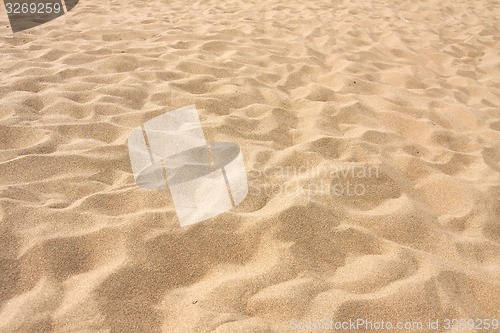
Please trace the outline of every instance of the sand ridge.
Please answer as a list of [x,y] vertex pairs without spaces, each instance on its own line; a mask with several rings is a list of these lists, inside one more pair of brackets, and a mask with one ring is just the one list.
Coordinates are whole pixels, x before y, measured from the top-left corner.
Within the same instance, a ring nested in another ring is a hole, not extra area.
[[[12,34],[4,11],[0,15],[0,332],[190,332],[237,333],[291,332],[290,321],[369,319],[392,321],[423,321],[450,318],[500,318],[500,86],[498,80],[500,69],[500,1],[419,1],[252,1],[86,1],[62,17],[30,30]],[[251,186],[249,197],[237,208],[210,221],[180,229],[169,193],[138,188],[132,176],[126,141],[133,128],[162,113],[190,104],[197,105],[208,141],[233,141],[241,146]],[[325,170],[358,168],[377,167],[377,174],[367,178],[348,172],[333,180]],[[314,187],[298,196],[293,189],[322,184],[341,186],[344,192],[336,196]],[[347,194],[347,185],[362,185],[363,194]],[[303,171],[290,176],[290,169]],[[436,332],[426,327],[418,332]]]

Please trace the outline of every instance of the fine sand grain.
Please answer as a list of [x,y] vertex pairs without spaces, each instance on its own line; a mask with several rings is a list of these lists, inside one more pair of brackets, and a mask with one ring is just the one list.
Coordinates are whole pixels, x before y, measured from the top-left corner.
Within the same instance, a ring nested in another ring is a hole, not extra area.
[[[311,332],[298,326],[323,319],[339,322],[363,318],[376,322],[422,322],[424,327],[414,332],[444,332],[444,319],[500,319],[500,1],[417,0],[200,1],[82,0],[69,14],[35,28],[12,34],[4,8],[0,12],[0,332],[232,333]],[[127,148],[128,134],[143,122],[165,112],[192,103],[198,108],[207,140],[235,142],[242,148],[251,188],[248,197],[238,207],[211,220],[181,229],[169,193],[138,188],[133,179]],[[447,332],[499,332],[466,328]],[[428,320],[439,320],[440,330],[428,328]],[[359,332],[385,332],[364,327]]]

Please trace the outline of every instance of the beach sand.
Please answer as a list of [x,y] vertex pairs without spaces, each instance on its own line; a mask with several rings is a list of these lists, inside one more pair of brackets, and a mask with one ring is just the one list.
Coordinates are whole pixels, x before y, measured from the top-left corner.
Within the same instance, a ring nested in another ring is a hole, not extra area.
[[[82,0],[72,11],[52,21],[29,30],[13,34],[4,9],[0,15],[0,332],[194,332],[233,333],[311,332],[311,322],[340,323],[363,319],[375,322],[421,322],[423,327],[414,332],[498,332],[484,329],[445,329],[446,319],[500,319],[500,1],[355,1],[274,1],[117,1]],[[251,191],[239,207],[202,223],[181,229],[169,192],[138,188],[132,175],[127,146],[129,133],[148,119],[189,104],[197,105],[207,140],[234,142],[241,146]],[[358,332],[397,332],[362,325]],[[438,320],[439,330],[428,326]]]

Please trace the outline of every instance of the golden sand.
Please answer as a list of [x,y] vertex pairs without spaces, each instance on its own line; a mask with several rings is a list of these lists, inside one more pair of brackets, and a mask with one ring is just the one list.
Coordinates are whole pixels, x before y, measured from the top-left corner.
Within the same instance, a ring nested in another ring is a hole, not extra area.
[[[36,28],[12,34],[5,11],[0,12],[0,332],[170,332],[255,333],[286,332],[312,321],[345,322],[358,319],[398,322],[419,321],[425,324],[419,332],[443,332],[445,319],[500,318],[500,1],[393,1],[293,1],[108,1],[82,0],[70,13]],[[162,113],[191,104],[197,105],[208,141],[233,141],[241,146],[249,176],[250,194],[240,206],[211,220],[181,229],[169,193],[138,188],[132,175],[126,141],[133,128]],[[376,167],[378,172],[364,178],[354,172],[337,175],[334,184],[345,190],[334,195],[310,184],[332,184],[332,175],[322,171],[340,168]],[[439,320],[440,331],[427,327],[429,321]],[[360,186],[357,193],[347,192],[347,183]]]

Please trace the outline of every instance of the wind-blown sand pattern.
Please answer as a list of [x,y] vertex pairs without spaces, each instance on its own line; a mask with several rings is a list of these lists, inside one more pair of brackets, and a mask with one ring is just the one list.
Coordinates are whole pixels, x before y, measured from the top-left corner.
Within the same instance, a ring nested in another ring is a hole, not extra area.
[[[39,27],[13,34],[3,9],[0,17],[0,332],[168,332],[263,333],[292,331],[290,321],[369,319],[375,321],[424,321],[451,318],[500,318],[500,1],[348,1],[120,1],[82,0],[70,13]],[[161,113],[190,104],[197,105],[208,141],[233,141],[241,146],[250,181],[269,187],[318,183],[325,175],[300,174],[282,178],[276,170],[323,169],[349,164],[377,166],[377,177],[342,176],[340,182],[360,182],[367,191],[361,195],[297,195],[275,191],[252,191],[239,207],[214,219],[186,228],[180,228],[169,193],[138,188],[133,179],[126,142],[132,129]],[[438,332],[425,326],[420,332]],[[265,170],[266,179],[256,179]]]

